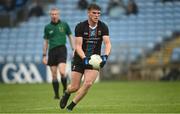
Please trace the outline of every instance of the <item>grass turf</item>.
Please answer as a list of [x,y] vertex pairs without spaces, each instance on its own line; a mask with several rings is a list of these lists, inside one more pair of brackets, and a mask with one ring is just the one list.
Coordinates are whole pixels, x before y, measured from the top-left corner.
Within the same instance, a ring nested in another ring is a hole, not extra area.
[[[117,113],[180,113],[180,82],[101,82],[96,84],[92,87],[87,95],[75,108],[71,113],[92,113],[101,114],[112,113],[110,114]],[[59,100],[54,100],[53,97],[52,84],[9,84],[11,85],[5,84],[0,84],[0,113],[70,113],[65,110],[61,110],[59,107]],[[72,98],[74,94],[70,97]]]

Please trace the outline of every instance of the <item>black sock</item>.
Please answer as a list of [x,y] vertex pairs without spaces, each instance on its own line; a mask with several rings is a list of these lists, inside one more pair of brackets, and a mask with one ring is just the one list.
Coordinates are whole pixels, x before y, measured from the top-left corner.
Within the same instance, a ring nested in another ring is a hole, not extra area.
[[68,110],[73,110],[73,108],[77,105],[72,101],[67,107]]
[[61,82],[63,86],[63,93],[67,88],[67,78],[65,77],[61,77]]
[[54,90],[55,96],[58,96],[59,98],[59,83],[57,79],[56,79],[52,81],[53,88]]
[[71,94],[65,91],[64,94],[64,95],[68,100]]

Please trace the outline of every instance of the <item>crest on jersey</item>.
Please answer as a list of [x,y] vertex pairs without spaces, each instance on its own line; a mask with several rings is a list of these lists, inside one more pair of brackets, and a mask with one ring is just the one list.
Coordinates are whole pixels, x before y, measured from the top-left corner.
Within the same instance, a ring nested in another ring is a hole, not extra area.
[[60,32],[64,32],[64,28],[63,27],[59,27]]

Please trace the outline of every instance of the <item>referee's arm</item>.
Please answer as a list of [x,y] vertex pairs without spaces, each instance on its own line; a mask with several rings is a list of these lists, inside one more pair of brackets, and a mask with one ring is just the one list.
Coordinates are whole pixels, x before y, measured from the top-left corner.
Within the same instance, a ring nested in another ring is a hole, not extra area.
[[75,48],[74,46],[74,42],[72,34],[68,35],[69,40],[72,50],[73,52]]
[[44,39],[43,46],[43,61],[42,59],[43,64],[47,64],[47,58],[46,58],[48,46],[48,40]]

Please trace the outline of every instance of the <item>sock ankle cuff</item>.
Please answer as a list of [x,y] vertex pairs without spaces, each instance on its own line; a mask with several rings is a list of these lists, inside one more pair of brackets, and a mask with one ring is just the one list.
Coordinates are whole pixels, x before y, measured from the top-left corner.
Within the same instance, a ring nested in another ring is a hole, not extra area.
[[61,77],[61,80],[66,80],[68,78],[66,77]]
[[75,107],[76,103],[73,101],[72,102],[72,103]]
[[69,92],[65,91],[65,94],[69,96],[71,94]]
[[55,79],[51,81],[54,82],[54,83],[59,81],[57,80],[59,79]]

